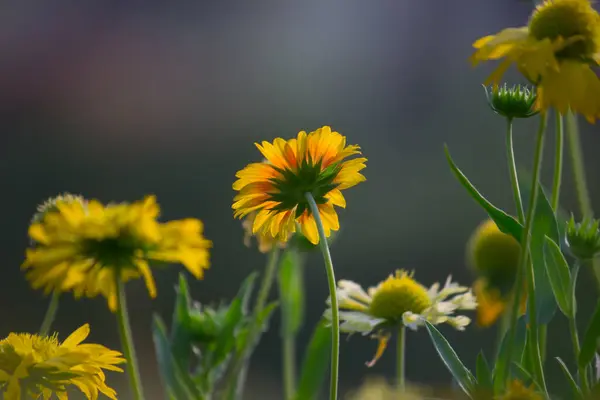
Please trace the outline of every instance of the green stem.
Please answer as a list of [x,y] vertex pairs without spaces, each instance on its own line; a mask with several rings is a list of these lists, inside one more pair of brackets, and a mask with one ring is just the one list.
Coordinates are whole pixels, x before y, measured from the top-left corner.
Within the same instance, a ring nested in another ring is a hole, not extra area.
[[[566,132],[569,145],[569,151],[576,191],[577,198],[579,203],[581,213],[583,218],[593,218],[594,213],[591,205],[591,201],[588,189],[583,154],[576,117],[570,110],[566,115]],[[597,282],[600,288],[600,258],[595,258],[592,262],[593,267],[592,269],[595,275]]]
[[[577,365],[578,364],[577,360],[579,359],[580,350],[580,344],[577,329],[575,316],[567,318],[569,319],[569,326],[573,348],[574,356]],[[588,392],[589,385],[586,371],[585,367],[578,367],[581,387],[584,393]]]
[[59,300],[60,294],[58,290],[55,290],[52,294],[49,304],[42,323],[39,332],[40,336],[46,336],[49,332],[56,315],[58,308],[59,304]]
[[336,284],[333,265],[322,221],[320,215],[318,207],[311,193],[307,192],[305,195],[316,223],[319,236],[319,243],[325,263],[329,288],[331,302],[332,316],[332,337],[330,389],[330,400],[337,400],[338,382],[339,358],[339,341],[340,337],[339,328],[339,315],[338,302],[336,290]]
[[251,351],[261,335],[262,325],[259,320],[260,315],[264,309],[274,280],[279,258],[280,250],[278,246],[273,246],[269,256],[265,270],[263,274],[253,312],[253,317],[246,342],[246,347],[237,353],[234,357],[228,378],[225,392],[227,400],[236,398],[237,394],[241,389],[241,384],[240,379],[244,367],[251,355]]
[[296,368],[295,364],[296,360],[295,353],[295,339],[293,335],[285,335],[283,338],[283,361],[284,395],[286,400],[293,400],[295,393],[295,384]]
[[405,347],[406,333],[406,329],[403,324],[398,330],[397,337],[397,355],[396,362],[397,386],[399,391],[402,392],[405,390]]
[[[531,187],[531,194],[524,223],[524,228],[522,234],[516,285],[515,290],[515,298],[511,318],[511,328],[507,352],[512,353],[516,330],[516,324],[520,299],[520,293],[522,289],[520,282],[523,272],[527,273],[529,316],[529,326],[531,357],[534,370],[534,376],[541,385],[543,390],[546,391],[545,381],[540,353],[535,293],[535,286],[533,265],[529,258],[529,251],[536,205],[539,193],[539,180],[541,171],[545,129],[546,129],[547,117],[545,113],[542,113],[536,139]],[[509,374],[510,363],[507,362],[505,375],[508,380]]]
[[510,179],[513,193],[513,197],[517,211],[517,215],[520,223],[523,224],[525,218],[520,190],[518,182],[518,177],[516,168],[516,164],[514,152],[513,138],[512,119],[507,118],[506,147]]
[[555,213],[558,211],[561,185],[562,178],[563,160],[564,138],[563,117],[557,109],[555,112],[556,121],[555,125],[556,133],[554,174],[551,205]]
[[117,318],[121,342],[123,348],[123,352],[127,361],[126,367],[129,377],[134,400],[140,400],[144,399],[138,364],[135,352],[132,336],[127,307],[124,283],[118,278],[118,277],[116,278],[117,300]]

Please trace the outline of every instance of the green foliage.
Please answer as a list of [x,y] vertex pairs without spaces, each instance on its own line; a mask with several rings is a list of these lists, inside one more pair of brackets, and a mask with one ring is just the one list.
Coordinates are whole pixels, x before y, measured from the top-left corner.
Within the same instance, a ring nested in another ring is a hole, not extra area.
[[[203,306],[193,303],[190,297],[188,284],[184,276],[180,275],[175,308],[171,325],[171,336],[167,337],[167,330],[160,317],[154,316],[153,336],[160,366],[160,373],[164,383],[167,397],[179,400],[198,399],[211,399],[216,386],[226,370],[232,355],[249,345],[247,335],[252,319],[248,310],[248,305],[256,277],[255,273],[247,277],[235,298],[228,304],[222,304],[217,307]],[[262,326],[266,325],[277,304],[271,302],[258,317],[257,322]]]
[[295,336],[301,327],[304,319],[304,297],[303,272],[301,256],[296,250],[286,250],[283,255],[280,266],[278,279],[281,308],[282,324],[282,335],[287,336]]
[[327,325],[327,321],[321,320],[316,326],[311,339],[305,352],[298,388],[296,393],[295,400],[303,400],[316,399],[325,380],[330,363],[331,345],[331,327]]
[[477,380],[478,392],[488,393],[492,391],[493,389],[492,373],[490,369],[484,354],[483,351],[480,351],[477,358],[476,365],[476,376]]
[[572,287],[571,276],[568,264],[563,255],[558,245],[552,240],[546,238],[544,250],[545,260],[548,277],[552,287],[553,292],[559,307],[564,315],[569,318],[574,318],[575,314],[575,308],[574,299],[571,290]]
[[425,321],[425,326],[438,354],[462,390],[469,396],[475,392],[477,387],[477,380],[469,370],[465,366],[449,343],[436,327],[427,321]]
[[506,331],[503,338],[496,358],[496,362],[493,371],[493,378],[494,394],[501,394],[508,377],[505,374],[507,370],[506,365],[521,362],[524,354],[526,343],[527,334],[526,325],[526,317],[522,316],[517,322],[512,352],[508,353],[508,341],[510,337],[510,330]]
[[585,332],[581,347],[581,350],[579,355],[578,364],[581,368],[587,366],[593,359],[597,349],[598,340],[600,337],[600,302],[598,302],[595,311]]
[[571,388],[572,399],[575,400],[583,399],[583,395],[579,387],[574,378],[569,371],[566,365],[560,357],[555,357],[560,366],[569,384],[570,390]]

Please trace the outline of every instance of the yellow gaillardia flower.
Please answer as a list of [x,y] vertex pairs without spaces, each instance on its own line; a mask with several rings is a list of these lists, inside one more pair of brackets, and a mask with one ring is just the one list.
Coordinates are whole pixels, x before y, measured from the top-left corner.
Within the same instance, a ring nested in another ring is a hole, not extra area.
[[75,202],[56,201],[56,210],[46,212],[42,220],[31,224],[29,234],[36,245],[26,251],[26,260],[21,267],[27,271],[26,276],[34,288],[42,288],[48,293],[55,291],[73,291],[76,298],[83,296],[94,297],[100,294],[107,298],[109,307],[114,312],[117,307],[116,280],[126,281],[143,277],[151,297],[156,297],[156,287],[148,261],[180,262],[197,278],[202,278],[203,270],[209,267],[209,248],[213,245],[203,237],[203,223],[196,219],[185,219],[161,223],[157,221],[160,209],[154,196],[148,196],[144,200],[133,203],[112,204],[104,205],[94,200],[87,202]]
[[[391,275],[384,281],[366,291],[357,283],[346,280],[339,280],[337,290],[340,311],[340,331],[347,333],[359,333],[366,335],[373,333],[375,337],[379,339],[379,346],[375,358],[367,365],[372,366],[381,356],[386,347],[389,336],[385,331],[403,325],[415,330],[427,321],[434,325],[446,322],[458,330],[463,330],[472,321],[467,316],[453,314],[458,310],[476,310],[477,304],[471,290],[467,287],[460,286],[449,277],[441,291],[439,283],[435,283],[428,289],[413,279],[413,274],[399,269],[395,275]],[[331,308],[325,311],[325,317],[331,321]],[[330,306],[330,298],[326,303]]]
[[[484,327],[491,326],[506,309],[510,303],[518,266],[520,249],[520,244],[511,236],[500,231],[495,222],[489,219],[478,226],[467,244],[467,260],[469,264],[475,271],[478,277],[474,285],[474,291],[478,301],[477,316],[477,325]],[[526,296],[522,296],[521,311],[525,312],[526,302]]]
[[304,236],[313,244],[317,244],[319,240],[316,223],[304,194],[311,193],[317,203],[327,238],[333,230],[339,230],[339,222],[334,206],[345,207],[346,201],[340,190],[348,189],[366,179],[360,172],[365,166],[366,158],[345,159],[353,155],[361,154],[359,146],[353,145],[346,146],[346,138],[337,132],[332,131],[330,127],[325,126],[307,134],[303,130],[294,138],[287,141],[278,137],[272,143],[264,141],[256,146],[268,162],[250,164],[236,174],[237,180],[233,185],[233,189],[239,192],[234,198],[233,209],[235,218],[243,218],[252,212],[256,212],[252,228],[253,233],[272,237],[284,242],[295,230],[298,223]]
[[57,211],[59,203],[67,204],[74,203],[78,203],[85,204],[86,202],[82,196],[78,195],[74,195],[70,193],[65,193],[48,199],[41,204],[37,208],[36,213],[32,219],[32,222],[40,222],[47,213]]
[[537,86],[538,95],[535,108],[543,110],[553,107],[563,114],[570,110],[582,114],[591,122],[600,117],[600,80],[592,68],[597,66],[600,61],[600,16],[588,0],[546,0],[534,10],[527,27],[505,29],[497,34],[484,37],[476,41],[473,46],[476,50],[470,59],[474,65],[489,60],[504,59],[486,82],[499,83],[502,76],[509,66],[514,63],[525,77]]
[[4,339],[0,340],[0,392],[5,400],[21,400],[22,398],[49,399],[54,395],[61,400],[68,399],[67,389],[71,386],[75,386],[90,400],[97,399],[99,393],[116,400],[116,392],[106,385],[104,370],[123,372],[117,365],[125,362],[120,353],[98,344],[80,344],[90,333],[89,325],[85,324],[74,332],[61,344],[55,336],[42,336],[19,333],[12,333]]

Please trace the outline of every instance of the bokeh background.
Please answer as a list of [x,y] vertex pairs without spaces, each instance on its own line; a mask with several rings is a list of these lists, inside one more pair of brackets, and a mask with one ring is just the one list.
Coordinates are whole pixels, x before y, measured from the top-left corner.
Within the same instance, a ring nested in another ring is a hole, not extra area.
[[[487,108],[481,85],[492,66],[472,69],[467,60],[474,39],[502,28],[526,24],[532,3],[518,0],[413,0],[377,1],[335,0],[324,2],[117,2],[3,2],[0,6],[0,178],[2,222],[0,233],[0,337],[11,331],[37,331],[48,300],[29,288],[19,269],[27,243],[27,225],[38,203],[65,190],[105,201],[137,200],[149,192],[157,195],[166,219],[194,216],[205,221],[207,238],[213,239],[212,266],[204,281],[191,282],[193,296],[204,304],[231,298],[249,272],[262,269],[266,257],[243,245],[241,223],[231,217],[232,184],[236,170],[260,158],[252,142],[290,136],[328,124],[348,137],[350,143],[359,143],[368,159],[367,182],[347,192],[348,209],[341,211],[342,229],[332,250],[338,278],[350,279],[373,286],[397,268],[415,269],[417,278],[427,285],[451,275],[464,284],[474,281],[465,264],[465,241],[485,215],[454,179],[444,159],[443,144],[447,142],[456,161],[483,193],[499,206],[512,211],[504,154],[504,122]],[[134,333],[148,400],[163,398],[149,329],[153,311],[170,320],[178,266],[157,273],[159,297],[152,302],[140,281],[127,286]],[[246,399],[281,399],[279,319],[276,314],[253,358]],[[65,295],[55,326],[62,337],[87,321],[92,325],[91,340],[119,348],[116,324],[103,299],[76,301]],[[356,336],[341,343],[341,393],[359,385],[366,375],[394,375],[393,350],[373,368],[364,367],[375,351],[376,341]],[[424,331],[408,334],[407,380],[432,385],[449,385],[450,378]],[[308,291],[306,324],[298,342],[300,353],[324,308],[328,291],[319,253],[309,256],[305,279]],[[470,367],[481,347],[491,358],[496,330],[472,327],[463,333],[442,329]],[[592,199],[597,211],[600,207],[598,128],[581,124]],[[517,160],[522,168],[529,168],[535,122],[516,123]],[[549,339],[549,351],[572,362],[563,316],[557,317]],[[582,326],[596,304],[594,282],[585,271],[581,280]],[[564,209],[578,211],[567,164],[562,199]],[[121,373],[108,377],[126,400],[129,395],[126,379]],[[549,183],[552,140],[548,141],[544,179]],[[550,373],[562,379],[552,358],[548,360]],[[514,72],[507,78],[520,82]]]

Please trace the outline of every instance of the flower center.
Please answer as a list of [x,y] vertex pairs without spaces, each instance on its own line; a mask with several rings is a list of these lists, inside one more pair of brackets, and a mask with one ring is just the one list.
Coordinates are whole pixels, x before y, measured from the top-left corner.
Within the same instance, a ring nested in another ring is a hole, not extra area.
[[404,271],[397,271],[396,276],[391,276],[385,281],[379,285],[372,297],[371,303],[369,307],[369,313],[375,317],[389,319],[397,320],[401,319],[403,314],[408,311],[419,314],[423,312],[427,307],[431,306],[431,300],[427,292],[426,288],[417,282]]
[[581,38],[568,45],[556,53],[556,57],[561,58],[584,60],[589,60],[600,50],[599,23],[600,16],[593,8],[588,0],[547,0],[538,7],[531,17],[529,24],[529,33],[537,40],[549,39],[554,40],[560,37],[566,40],[579,37]]
[[121,268],[127,268],[133,266],[136,258],[149,249],[147,245],[131,234],[122,234],[117,237],[106,238],[98,240],[92,239],[88,239],[83,242],[83,252],[103,266]]
[[271,200],[280,204],[274,208],[277,210],[290,210],[297,206],[296,216],[301,215],[309,207],[305,197],[305,193],[310,192],[313,196],[317,204],[323,204],[327,202],[325,195],[338,186],[334,181],[340,170],[340,166],[337,164],[332,165],[322,170],[320,161],[315,164],[310,161],[301,163],[297,170],[280,169],[273,166],[281,175],[281,176],[272,180],[276,190],[274,193],[269,193]]

